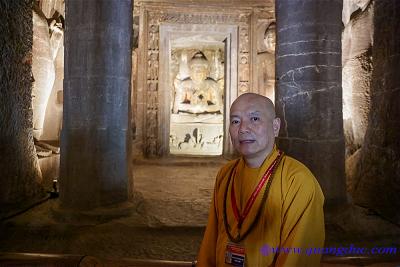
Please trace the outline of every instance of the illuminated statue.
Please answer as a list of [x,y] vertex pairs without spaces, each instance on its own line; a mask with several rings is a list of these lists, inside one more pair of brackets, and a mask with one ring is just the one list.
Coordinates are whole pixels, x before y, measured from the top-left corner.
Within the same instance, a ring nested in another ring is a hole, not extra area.
[[35,12],[33,12],[33,34],[34,34],[32,51],[33,49],[32,69],[34,81],[32,91],[33,126],[33,134],[36,139],[40,139],[43,132],[43,128],[46,110],[48,102],[53,86],[55,78],[55,67],[54,63],[58,50],[62,43],[63,37],[63,32],[61,20],[60,18],[52,20],[49,25],[45,17],[39,15]]
[[258,83],[259,93],[269,98],[274,102],[275,80],[275,55],[276,33],[276,28],[275,23],[271,23],[267,28],[264,35],[264,42],[266,50],[264,52],[257,54],[257,59],[260,72],[258,76]]
[[174,98],[172,111],[176,114],[181,111],[196,114],[210,112],[208,113],[218,112],[223,113],[223,104],[222,99],[223,95],[223,91],[217,82],[213,79],[209,77],[209,64],[203,53],[197,52],[192,58],[189,63],[189,71],[190,77],[182,80],[177,77],[174,81],[175,94]]

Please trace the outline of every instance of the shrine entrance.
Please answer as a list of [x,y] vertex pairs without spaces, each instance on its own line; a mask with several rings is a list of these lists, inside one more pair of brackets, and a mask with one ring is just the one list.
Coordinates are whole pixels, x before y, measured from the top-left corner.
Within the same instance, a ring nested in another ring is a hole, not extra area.
[[225,42],[218,40],[225,37],[220,35],[214,36],[207,34],[202,34],[192,33],[182,37],[181,35],[170,38],[169,65],[170,110],[169,139],[169,153],[177,155],[199,155],[203,156],[214,155],[221,155],[223,151],[224,127],[224,118],[225,72],[224,68],[225,58]]
[[237,40],[233,46],[232,37],[237,35],[237,27],[224,25],[188,24],[187,25],[165,24],[160,26],[160,71],[159,87],[164,101],[162,118],[167,122],[162,132],[164,146],[169,148],[164,152],[175,155],[218,156],[231,149],[229,141],[228,129],[229,123],[229,108],[232,99],[237,97]]

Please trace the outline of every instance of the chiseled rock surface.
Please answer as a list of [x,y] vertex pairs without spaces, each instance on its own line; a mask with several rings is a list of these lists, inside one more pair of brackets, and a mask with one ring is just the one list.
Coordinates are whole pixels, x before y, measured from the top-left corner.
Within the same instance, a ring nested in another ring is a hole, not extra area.
[[34,145],[32,129],[31,91],[32,37],[32,8],[30,3],[25,1],[14,1],[0,0],[0,7],[1,12],[0,21],[0,32],[1,54],[0,75],[1,79],[0,92],[0,168],[1,172],[0,179],[0,218],[9,211],[42,197],[42,192],[39,184],[41,175]]
[[373,67],[371,94],[371,112],[363,146],[361,150],[361,157],[356,172],[356,177],[359,181],[353,196],[356,204],[370,208],[392,222],[400,224],[400,119],[400,107],[399,103],[400,95],[400,17],[396,15],[400,12],[400,1],[383,0],[374,2],[374,45],[372,49]]
[[373,3],[369,3],[363,11],[359,9],[352,14],[352,19],[346,25],[343,31],[342,38],[342,61],[343,67],[342,72],[343,102],[343,113],[345,121],[344,127],[345,133],[347,157],[349,156],[363,144],[365,134],[368,124],[368,118],[370,110],[370,93],[372,74],[372,56],[373,34]]

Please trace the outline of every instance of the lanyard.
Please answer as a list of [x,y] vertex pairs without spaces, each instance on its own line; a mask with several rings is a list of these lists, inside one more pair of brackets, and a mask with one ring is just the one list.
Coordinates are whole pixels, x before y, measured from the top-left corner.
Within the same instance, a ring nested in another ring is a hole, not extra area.
[[241,235],[239,228],[239,232],[237,236],[233,236],[230,231],[230,227],[228,222],[227,211],[227,196],[229,185],[232,179],[233,175],[239,161],[237,160],[233,168],[232,168],[228,177],[227,185],[224,194],[223,216],[223,220],[225,231],[228,237],[232,242],[239,243],[246,238],[248,234],[249,234],[256,224],[260,215],[265,202],[268,197],[269,190],[274,176],[274,174],[282,159],[285,152],[280,151],[276,159],[276,162],[272,169],[270,177],[267,183],[262,197],[261,204],[259,208],[255,217],[246,231]]
[[234,215],[238,223],[238,228],[240,229],[242,225],[242,224],[249,213],[259,193],[263,187],[265,183],[269,180],[275,168],[275,166],[279,161],[281,155],[281,151],[277,157],[271,164],[257,185],[253,192],[247,201],[244,209],[242,215],[238,209],[236,201],[234,185],[234,181],[232,181],[231,192],[231,202]]

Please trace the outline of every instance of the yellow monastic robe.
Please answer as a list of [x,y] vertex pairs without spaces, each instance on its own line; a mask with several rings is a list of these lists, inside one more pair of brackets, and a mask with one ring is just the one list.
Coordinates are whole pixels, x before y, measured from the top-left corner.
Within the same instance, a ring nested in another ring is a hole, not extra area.
[[[289,156],[284,156],[276,170],[270,187],[269,194],[258,221],[247,237],[239,244],[245,247],[245,266],[253,267],[280,266],[320,266],[321,255],[315,254],[307,255],[305,252],[307,248],[322,248],[324,244],[325,233],[323,208],[324,198],[322,191],[316,179],[304,165]],[[225,230],[223,219],[224,196],[227,185],[228,191],[226,199],[226,206],[227,218],[233,236],[237,236],[238,232],[237,222],[232,210],[230,194],[231,187],[228,183],[230,173],[236,162],[236,159],[223,166],[217,176],[207,226],[198,256],[198,267],[231,266],[225,263],[226,246],[229,240]],[[244,158],[240,158],[236,168],[236,174],[233,178],[238,209],[242,213],[247,201],[261,178],[279,153],[275,147],[260,168],[247,168]],[[242,235],[253,221],[261,204],[266,182],[242,225],[240,232]],[[292,251],[275,253],[270,250],[266,253],[266,246],[273,248],[279,247],[283,249],[298,248],[302,249],[301,253]]]

